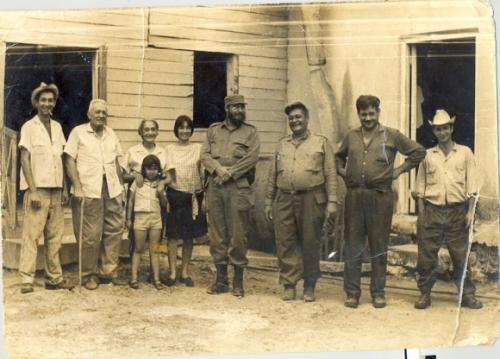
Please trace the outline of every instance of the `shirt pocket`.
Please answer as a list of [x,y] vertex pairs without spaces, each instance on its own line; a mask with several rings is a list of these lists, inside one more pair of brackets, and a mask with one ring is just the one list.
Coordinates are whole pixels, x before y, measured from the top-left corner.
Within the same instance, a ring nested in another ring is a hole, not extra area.
[[249,146],[245,143],[241,141],[239,141],[233,143],[233,157],[237,158],[241,158],[245,157],[248,153]]
[[455,165],[454,177],[456,177],[454,179],[457,184],[463,185],[465,184],[466,174],[465,167],[463,163],[460,163]]
[[395,156],[397,151],[396,147],[389,144],[387,144],[383,143],[380,147],[380,148],[376,157],[376,161],[380,164],[390,165],[390,164],[394,162]]
[[32,155],[49,155],[51,152],[51,145],[46,143],[43,139],[39,137],[35,137],[32,141],[31,152]]
[[428,165],[425,170],[426,178],[426,184],[429,185],[433,185],[437,183],[437,172],[436,167],[432,165]]
[[306,157],[305,170],[317,173],[321,171],[323,166],[323,162],[324,154],[325,153],[317,151],[307,155]]

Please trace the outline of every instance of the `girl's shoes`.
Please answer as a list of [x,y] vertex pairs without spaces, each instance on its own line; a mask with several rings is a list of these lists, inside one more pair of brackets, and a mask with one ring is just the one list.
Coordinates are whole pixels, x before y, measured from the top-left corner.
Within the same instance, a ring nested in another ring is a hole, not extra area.
[[182,278],[184,277],[180,277],[180,278],[179,282],[184,284],[188,287],[194,287],[194,283],[191,277],[187,276],[189,277]]
[[162,283],[169,287],[173,286],[174,285],[176,281],[175,279],[171,279],[170,277],[166,277],[166,278],[162,280]]
[[139,284],[137,280],[131,280],[129,283],[129,287],[133,289],[139,289]]

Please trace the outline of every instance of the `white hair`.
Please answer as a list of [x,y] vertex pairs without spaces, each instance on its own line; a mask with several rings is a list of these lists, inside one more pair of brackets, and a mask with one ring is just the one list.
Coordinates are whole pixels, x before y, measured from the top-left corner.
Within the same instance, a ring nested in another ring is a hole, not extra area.
[[94,108],[96,104],[104,104],[102,105],[107,106],[107,102],[105,100],[101,99],[92,99],[89,105],[88,112],[89,115],[93,109]]

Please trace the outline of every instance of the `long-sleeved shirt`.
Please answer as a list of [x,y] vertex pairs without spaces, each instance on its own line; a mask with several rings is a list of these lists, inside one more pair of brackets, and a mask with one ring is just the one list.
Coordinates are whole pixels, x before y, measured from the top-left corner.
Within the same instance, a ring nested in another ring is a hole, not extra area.
[[416,190],[418,196],[435,205],[441,206],[455,204],[459,204],[468,201],[471,196],[478,193],[479,188],[476,163],[472,151],[467,147],[455,143],[450,153],[446,156],[438,146],[428,149],[426,159],[420,163],[417,175]]
[[201,153],[201,160],[204,167],[211,175],[220,167],[226,167],[234,180],[238,180],[257,165],[260,148],[260,142],[256,128],[250,124],[244,123],[237,127],[233,126],[227,119],[225,121],[212,124],[208,129],[206,138],[202,146]]
[[303,137],[295,139],[290,135],[282,139],[278,144],[270,166],[265,201],[265,205],[271,205],[275,197],[277,189],[288,191],[300,191],[310,189],[325,184],[328,195],[328,202],[337,202],[337,186],[334,155],[331,146],[326,138],[320,135],[313,134],[308,131]]
[[392,128],[379,125],[371,141],[366,145],[364,144],[362,131],[361,127],[352,130],[347,134],[338,150],[335,154],[338,168],[345,168],[346,172],[344,180],[348,188],[365,187],[384,191],[390,189],[393,179],[394,161],[398,152],[407,156],[406,161],[408,165],[407,169],[415,168],[424,159],[426,152],[422,146],[405,136],[397,130]]

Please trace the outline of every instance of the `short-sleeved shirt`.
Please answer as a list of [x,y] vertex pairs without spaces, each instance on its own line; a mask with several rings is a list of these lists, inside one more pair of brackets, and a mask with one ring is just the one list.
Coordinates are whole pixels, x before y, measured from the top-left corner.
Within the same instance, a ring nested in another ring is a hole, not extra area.
[[78,174],[85,197],[94,198],[101,198],[103,179],[105,177],[110,198],[114,198],[122,193],[123,187],[117,174],[116,161],[122,154],[120,143],[115,133],[110,127],[106,126],[104,128],[102,137],[98,137],[88,122],[87,124],[76,126],[72,131],[65,148],[64,152],[75,159]]
[[149,181],[145,181],[142,187],[137,187],[134,181],[130,187],[130,191],[135,193],[134,202],[134,212],[160,213],[161,209],[159,199],[157,195],[157,190],[156,185],[158,184]]
[[211,174],[220,166],[227,167],[233,179],[237,180],[242,177],[250,170],[255,167],[258,161],[258,156],[260,148],[260,143],[256,128],[252,125],[244,123],[237,127],[230,124],[228,118],[225,121],[212,124],[207,131],[207,136],[201,151],[201,161],[206,170]]
[[166,147],[167,155],[166,170],[173,170],[174,174],[174,182],[168,185],[178,191],[193,193],[201,190],[202,186],[200,172],[200,166],[201,144],[193,143],[186,144],[188,145],[172,144]]
[[[22,126],[19,147],[25,148],[30,154],[31,160],[31,167],[34,181],[37,188],[63,188],[63,168],[62,157],[64,146],[66,142],[60,124],[54,120],[50,120],[51,135],[50,137],[44,125],[37,115],[27,122]],[[28,184],[22,170],[21,169],[20,184],[20,189],[24,190],[28,189]]]
[[426,157],[420,164],[417,175],[416,190],[418,196],[435,205],[442,206],[447,205],[464,203],[473,195],[478,193],[479,189],[476,163],[472,151],[467,147],[455,143],[450,153],[446,156],[438,146],[428,149]]
[[398,152],[407,156],[406,161],[410,164],[410,168],[416,167],[425,156],[425,149],[419,144],[405,136],[397,130],[386,126],[379,125],[374,136],[368,145],[364,145],[362,128],[360,127],[350,131],[346,136],[336,154],[337,160],[346,161],[346,170],[345,183],[348,188],[365,187],[384,191],[391,188],[393,177],[394,162]]
[[142,162],[146,156],[151,154],[158,157],[163,171],[165,171],[166,159],[167,154],[165,149],[160,145],[156,144],[152,152],[145,148],[144,145],[141,143],[136,145],[129,148],[126,153],[123,162],[124,168],[128,173],[135,172],[141,173]]
[[336,174],[333,150],[326,137],[308,132],[302,138],[294,139],[291,135],[287,136],[280,141],[277,147],[270,167],[266,195],[266,204],[270,205],[275,197],[276,188],[288,191],[298,191],[310,189],[325,184],[328,194],[329,202],[337,202],[337,187]]

